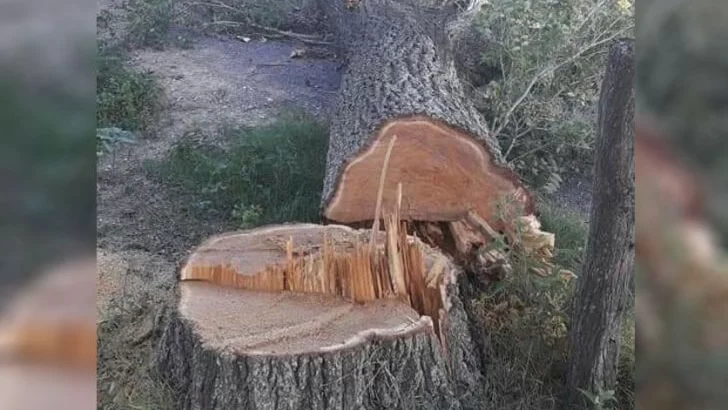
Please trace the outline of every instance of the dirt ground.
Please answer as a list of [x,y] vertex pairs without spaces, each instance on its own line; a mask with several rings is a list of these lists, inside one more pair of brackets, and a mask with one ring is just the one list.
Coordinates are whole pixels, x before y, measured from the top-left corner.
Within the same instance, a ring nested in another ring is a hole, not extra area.
[[323,117],[333,100],[340,76],[337,62],[325,59],[289,58],[298,46],[291,42],[277,41],[253,41],[246,43],[235,39],[216,36],[195,38],[190,49],[169,48],[163,51],[145,50],[135,52],[131,61],[141,70],[150,70],[157,76],[166,94],[166,108],[156,136],[142,139],[102,158],[98,166],[97,198],[98,202],[98,248],[113,252],[133,250],[161,256],[176,264],[183,258],[185,253],[207,236],[231,229],[224,221],[200,218],[191,212],[185,194],[173,193],[148,177],[144,167],[145,160],[162,158],[188,130],[197,129],[212,131],[221,126],[253,126],[265,123],[286,107],[300,108],[317,117]]
[[[233,38],[217,36],[199,36],[189,39],[192,47],[134,51],[131,60],[137,69],[152,71],[165,91],[165,108],[157,131],[100,159],[97,168],[97,210],[98,306],[101,323],[100,338],[114,340],[101,340],[99,348],[99,406],[107,408],[124,408],[141,403],[149,408],[165,407],[165,400],[157,398],[153,392],[160,391],[147,367],[167,304],[172,298],[176,274],[187,253],[209,236],[236,229],[213,215],[202,215],[192,209],[193,193],[173,191],[151,178],[145,169],[145,161],[163,158],[188,131],[195,129],[211,131],[203,134],[215,138],[217,128],[225,126],[254,126],[263,124],[287,108],[303,110],[315,117],[324,118],[333,101],[340,77],[338,61],[319,58],[289,58],[300,46],[292,42],[253,40],[247,43]],[[212,141],[223,146],[226,141]]]

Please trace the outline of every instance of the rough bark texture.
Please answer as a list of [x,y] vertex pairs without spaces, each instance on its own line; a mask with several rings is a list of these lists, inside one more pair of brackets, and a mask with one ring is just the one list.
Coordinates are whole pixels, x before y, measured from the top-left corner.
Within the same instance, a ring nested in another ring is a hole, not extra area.
[[184,409],[276,409],[333,409],[412,408],[457,409],[461,408],[453,395],[443,370],[444,364],[435,335],[419,333],[407,338],[371,343],[348,350],[330,353],[281,357],[261,356],[236,356],[206,349],[195,334],[192,325],[179,317],[174,317],[163,336],[163,345],[158,364],[174,389],[181,395],[179,406]]
[[476,409],[480,383],[477,360],[474,354],[466,317],[454,284],[450,290],[452,305],[447,320],[443,322],[443,332],[448,336],[447,355],[434,333],[419,333],[393,340],[381,340],[329,353],[278,357],[234,355],[206,348],[194,331],[194,325],[174,314],[165,329],[156,361],[157,368],[176,393],[179,409],[311,409]]
[[610,49],[600,97],[594,183],[594,204],[592,210],[586,260],[582,275],[578,282],[574,305],[574,316],[570,332],[570,361],[567,379],[569,387],[573,389],[572,403],[580,403],[582,398],[576,387],[595,392],[599,389],[613,389],[616,378],[621,320],[633,265],[634,191],[633,145],[634,133],[633,123],[634,113],[633,81],[634,77],[634,48],[632,40],[620,39]]
[[431,13],[425,13],[405,2],[395,2],[390,0],[336,1],[321,0],[320,4],[330,27],[335,31],[348,61],[347,71],[343,77],[335,110],[332,114],[329,147],[323,193],[323,207],[331,199],[337,184],[337,180],[349,160],[366,147],[377,130],[388,121],[404,116],[423,115],[463,130],[487,148],[496,164],[505,165],[496,140],[490,134],[480,115],[466,97],[452,60],[447,51],[444,28]]
[[436,410],[476,408],[477,384],[473,383],[473,389],[468,390],[466,385],[456,386],[449,375],[464,382],[473,377],[473,370],[466,365],[475,365],[462,305],[458,302],[447,324],[450,343],[448,357],[444,356],[442,348],[434,333],[419,333],[399,339],[376,341],[345,350],[328,353],[279,357],[234,355],[207,349],[194,332],[193,325],[174,314],[164,333],[156,362],[157,367],[176,393],[178,409],[214,409],[276,409],[429,409]]
[[[235,353],[212,345],[216,342],[202,335],[198,325],[179,310],[175,311],[165,329],[155,361],[156,368],[173,389],[178,400],[177,407],[184,409],[342,409],[480,409],[478,399],[483,396],[480,363],[471,336],[468,319],[460,296],[459,280],[463,275],[456,266],[448,262],[446,280],[441,287],[443,306],[439,318],[440,335],[435,332],[431,318],[422,317],[423,324],[403,333],[389,335],[374,333],[346,347],[296,354]],[[426,253],[436,252],[423,244]]]

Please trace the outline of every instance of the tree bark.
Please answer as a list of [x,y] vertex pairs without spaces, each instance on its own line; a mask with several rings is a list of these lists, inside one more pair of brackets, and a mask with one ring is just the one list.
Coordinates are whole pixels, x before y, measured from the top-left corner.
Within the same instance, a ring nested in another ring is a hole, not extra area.
[[489,131],[481,116],[466,97],[448,48],[442,17],[430,9],[422,11],[418,5],[405,1],[377,0],[323,1],[319,3],[329,24],[337,36],[348,62],[331,121],[329,150],[322,199],[322,211],[326,220],[347,224],[373,220],[377,188],[377,177],[381,167],[381,153],[393,134],[398,137],[383,195],[384,208],[394,205],[397,183],[403,182],[403,219],[430,221],[457,221],[469,207],[476,208],[487,221],[495,223],[494,211],[488,209],[502,197],[512,194],[525,214],[533,213],[533,200],[516,175],[505,163],[496,140]]
[[[209,240],[194,252],[181,272],[177,307],[165,329],[154,365],[176,393],[179,409],[240,409],[244,410],[311,409],[478,409],[482,385],[479,358],[475,355],[467,317],[460,296],[458,267],[445,259],[434,293],[444,302],[435,316],[418,315],[402,329],[398,326],[386,328],[366,322],[358,333],[352,334],[368,305],[378,306],[398,304],[400,299],[384,298],[348,308],[345,302],[313,301],[318,316],[298,316],[298,311],[312,308],[295,301],[320,295],[313,289],[291,292],[293,277],[289,265],[283,291],[249,293],[257,286],[278,285],[276,281],[257,280],[249,270],[260,271],[259,279],[271,272],[259,266],[260,260],[271,261],[280,253],[273,244],[291,237],[298,250],[322,249],[320,238],[325,230],[337,246],[368,236],[368,231],[356,231],[347,227],[299,224],[262,228],[241,233],[228,234]],[[365,314],[378,323],[394,323],[403,310],[374,310],[374,315]],[[345,343],[318,345],[319,332],[338,334],[344,328]],[[430,263],[442,255],[423,244],[422,253]],[[245,276],[243,286],[235,289],[234,281],[225,279],[231,269],[235,275]],[[253,310],[264,298],[276,299],[268,308]],[[266,333],[260,331],[260,322],[273,323]],[[300,337],[305,340],[289,350],[288,343]],[[349,283],[361,285],[364,272]],[[235,315],[252,315],[250,319],[236,319]],[[317,320],[322,321],[310,329],[306,327]],[[411,280],[407,289],[414,289]]]
[[595,195],[592,209],[586,259],[582,274],[579,279],[573,303],[573,317],[570,332],[570,346],[567,382],[570,389],[570,403],[575,404],[583,403],[584,398],[577,388],[596,393],[600,390],[613,390],[616,381],[617,363],[619,355],[621,322],[634,261],[633,243],[634,227],[634,125],[634,49],[633,40],[620,39],[612,45],[608,55],[606,71],[600,95],[594,180]]
[[374,341],[349,350],[340,350],[326,354],[283,356],[232,355],[206,348],[193,330],[195,326],[176,315],[164,332],[158,366],[176,392],[181,393],[179,405],[181,409],[238,409],[242,410],[325,409],[461,409],[460,402],[454,395],[445,372],[445,365],[439,344],[433,334],[421,333],[389,341]]

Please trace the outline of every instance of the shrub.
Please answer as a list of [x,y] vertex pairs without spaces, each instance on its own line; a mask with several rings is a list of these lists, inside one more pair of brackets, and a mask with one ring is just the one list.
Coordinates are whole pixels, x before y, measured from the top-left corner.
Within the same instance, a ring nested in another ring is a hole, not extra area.
[[557,188],[564,173],[590,170],[594,137],[595,111],[605,55],[612,39],[631,34],[634,23],[632,17],[633,4],[629,1],[599,0],[595,2],[580,0],[492,0],[484,5],[477,16],[475,25],[483,42],[487,45],[481,64],[482,70],[496,73],[495,79],[478,88],[478,106],[492,125],[492,129],[500,142],[507,160],[511,162],[523,177],[534,186],[550,191]]
[[96,81],[97,79],[97,92],[96,96],[97,106],[96,118],[98,128],[115,127],[134,132],[150,132],[155,123],[161,108],[162,91],[154,76],[148,72],[138,72],[128,67],[124,54],[118,49],[101,45],[98,49]]
[[127,45],[139,47],[149,47],[158,49],[162,49],[167,44],[168,34],[174,20],[175,14],[174,5],[171,0],[130,0],[126,6],[127,33],[125,40]]
[[240,227],[247,228],[261,224],[293,221],[306,222],[318,220],[325,165],[325,153],[327,149],[327,131],[323,126],[304,116],[290,115],[281,118],[271,125],[258,128],[229,130],[223,131],[232,141],[230,148],[224,149],[214,145],[199,142],[200,132],[191,132],[175,147],[168,158],[148,168],[153,175],[165,182],[197,195],[196,207],[205,212],[216,211],[222,213]]
[[[517,258],[511,262],[513,272],[480,294],[472,303],[476,325],[483,330],[484,372],[488,391],[482,408],[515,409],[560,409],[559,397],[563,391],[563,379],[566,370],[568,326],[570,322],[569,309],[573,291],[572,284],[559,279],[557,274],[545,278],[529,273],[530,262],[523,258]],[[578,274],[583,261],[588,233],[588,228],[581,215],[552,206],[540,206],[542,229],[554,233],[556,237],[554,257],[557,264]],[[634,322],[628,315],[623,324],[622,349],[619,365],[619,379],[614,404],[619,408],[632,408],[634,400]]]

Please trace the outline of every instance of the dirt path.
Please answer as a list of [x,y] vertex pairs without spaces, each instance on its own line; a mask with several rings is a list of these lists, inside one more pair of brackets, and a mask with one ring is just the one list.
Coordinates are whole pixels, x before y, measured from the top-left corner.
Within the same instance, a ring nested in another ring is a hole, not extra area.
[[[152,138],[144,138],[101,159],[98,166],[97,199],[98,247],[109,252],[135,251],[138,259],[139,252],[146,252],[152,257],[162,257],[174,264],[179,263],[187,252],[206,237],[234,228],[222,220],[201,216],[192,209],[193,192],[188,195],[173,192],[148,177],[144,165],[147,160],[162,159],[187,131],[196,128],[204,130],[214,139],[218,126],[256,126],[270,120],[284,108],[302,109],[315,117],[323,117],[333,100],[339,79],[336,61],[321,59],[289,58],[296,46],[289,42],[244,42],[228,38],[200,37],[195,40],[190,49],[171,48],[163,51],[144,50],[135,52],[131,61],[140,69],[153,71],[166,93],[166,106],[158,134]],[[223,146],[226,141],[215,141]]]

